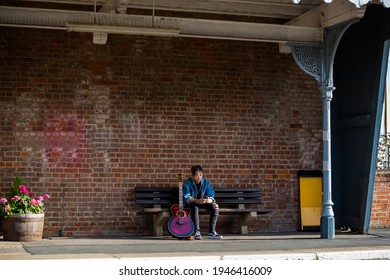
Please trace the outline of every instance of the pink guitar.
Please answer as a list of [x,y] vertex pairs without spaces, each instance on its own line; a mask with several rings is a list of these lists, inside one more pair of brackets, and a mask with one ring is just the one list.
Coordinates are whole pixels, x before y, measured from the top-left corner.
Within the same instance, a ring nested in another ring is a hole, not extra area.
[[179,186],[179,205],[176,204],[171,207],[171,211],[173,216],[168,223],[168,230],[171,235],[178,238],[184,238],[190,236],[194,230],[194,226],[192,221],[189,216],[191,210],[187,209],[183,209],[183,198],[182,194],[183,178],[183,174],[178,174]]

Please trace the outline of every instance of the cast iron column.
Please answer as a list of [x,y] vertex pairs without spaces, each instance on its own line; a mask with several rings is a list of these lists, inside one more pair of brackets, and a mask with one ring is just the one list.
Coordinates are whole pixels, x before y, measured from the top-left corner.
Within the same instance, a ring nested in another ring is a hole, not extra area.
[[321,92],[323,107],[323,190],[322,207],[322,211],[320,223],[321,234],[321,238],[326,238],[331,239],[335,238],[335,224],[333,208],[331,207],[335,204],[332,202],[331,175],[331,129],[330,106],[332,98],[332,93],[335,87],[329,86],[324,86],[320,88]]
[[322,205],[322,210],[320,223],[321,231],[321,238],[335,239],[335,219],[333,209],[332,195],[331,158],[331,112],[330,107],[334,89],[333,84],[333,63],[338,45],[344,32],[355,22],[353,21],[333,27],[324,30],[324,44],[316,45],[299,44],[295,43],[290,45],[294,59],[304,72],[315,78],[319,85],[323,106],[323,179],[322,188],[323,192]]

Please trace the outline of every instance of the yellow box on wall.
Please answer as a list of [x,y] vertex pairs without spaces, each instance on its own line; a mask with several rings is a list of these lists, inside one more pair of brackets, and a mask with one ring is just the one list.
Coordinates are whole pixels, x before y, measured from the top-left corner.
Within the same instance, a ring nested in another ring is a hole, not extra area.
[[300,191],[300,201],[301,225],[301,230],[318,228],[319,230],[322,208],[322,173],[319,171],[307,171],[305,172],[301,171],[297,174],[299,175]]

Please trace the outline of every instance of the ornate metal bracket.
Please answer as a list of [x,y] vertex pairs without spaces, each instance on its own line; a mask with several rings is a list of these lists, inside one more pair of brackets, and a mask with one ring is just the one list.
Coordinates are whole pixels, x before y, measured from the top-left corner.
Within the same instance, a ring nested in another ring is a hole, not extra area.
[[324,43],[320,45],[294,44],[289,44],[291,48],[293,57],[300,68],[309,75],[315,78],[320,87],[328,86],[333,87],[333,63],[338,45],[342,36],[349,27],[357,21],[353,21],[348,23],[329,28],[324,30]]
[[347,23],[341,24],[324,30],[324,52],[325,50],[324,57],[324,72],[322,76],[321,86],[328,86],[333,87],[333,64],[338,46],[340,41],[342,37],[346,31],[350,26],[359,20],[354,20]]
[[293,57],[295,61],[302,70],[309,75],[315,78],[319,84],[321,77],[321,65],[322,61],[321,56],[321,45],[310,45],[292,44],[291,47]]

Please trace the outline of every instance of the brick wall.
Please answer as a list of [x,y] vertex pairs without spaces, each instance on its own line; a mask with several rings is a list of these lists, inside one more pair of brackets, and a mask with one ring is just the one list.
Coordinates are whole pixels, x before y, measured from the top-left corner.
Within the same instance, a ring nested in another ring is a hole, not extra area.
[[376,179],[374,189],[374,193],[373,198],[370,224],[370,228],[390,228],[390,170],[377,170]]
[[[91,35],[60,31],[8,28],[0,27],[0,194],[7,194],[14,176],[19,174],[35,193],[49,192],[52,197],[46,206],[45,235],[83,236],[151,234],[150,217],[137,216],[133,190],[135,186],[175,186],[177,173],[189,174],[191,165],[200,164],[204,167],[206,176],[215,186],[261,186],[265,206],[274,210],[272,214],[260,217],[248,230],[254,232],[298,230],[299,220],[299,203],[297,170],[302,169],[322,169],[322,126],[321,101],[316,82],[297,67],[290,54],[279,54],[278,44],[199,39],[109,35],[107,45],[93,45]],[[236,230],[229,217],[221,217],[219,228],[220,233]]]

